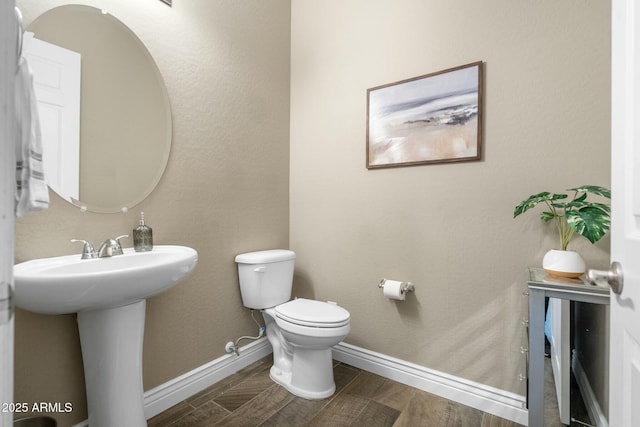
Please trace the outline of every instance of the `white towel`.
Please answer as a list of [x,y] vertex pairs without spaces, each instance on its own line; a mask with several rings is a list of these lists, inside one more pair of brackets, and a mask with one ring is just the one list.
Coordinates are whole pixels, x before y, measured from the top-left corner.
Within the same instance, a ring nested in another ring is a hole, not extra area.
[[46,209],[49,203],[49,195],[43,167],[41,132],[37,103],[34,90],[32,73],[25,58],[21,56],[15,80],[15,104],[17,121],[16,146],[16,216],[23,216],[30,212]]

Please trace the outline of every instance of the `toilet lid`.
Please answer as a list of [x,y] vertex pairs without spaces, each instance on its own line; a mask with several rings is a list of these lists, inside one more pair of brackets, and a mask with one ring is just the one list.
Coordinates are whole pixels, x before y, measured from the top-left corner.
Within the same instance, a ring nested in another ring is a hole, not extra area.
[[319,301],[299,298],[275,307],[275,314],[279,318],[292,323],[306,326],[323,327],[338,327],[349,323],[350,314],[347,310],[335,304]]

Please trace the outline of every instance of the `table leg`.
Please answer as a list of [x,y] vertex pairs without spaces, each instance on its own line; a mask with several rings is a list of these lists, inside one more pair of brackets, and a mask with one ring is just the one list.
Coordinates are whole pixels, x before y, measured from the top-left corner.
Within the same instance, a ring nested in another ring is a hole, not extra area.
[[544,423],[544,291],[530,288],[529,291],[529,361],[528,384],[528,427],[543,427]]

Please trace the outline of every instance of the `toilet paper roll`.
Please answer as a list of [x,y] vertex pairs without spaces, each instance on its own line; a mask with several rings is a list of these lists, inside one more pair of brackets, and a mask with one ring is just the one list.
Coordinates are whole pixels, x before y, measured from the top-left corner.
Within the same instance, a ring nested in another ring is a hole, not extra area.
[[402,291],[403,282],[392,280],[385,280],[383,287],[383,292],[384,296],[390,299],[399,300],[405,300],[405,295]]

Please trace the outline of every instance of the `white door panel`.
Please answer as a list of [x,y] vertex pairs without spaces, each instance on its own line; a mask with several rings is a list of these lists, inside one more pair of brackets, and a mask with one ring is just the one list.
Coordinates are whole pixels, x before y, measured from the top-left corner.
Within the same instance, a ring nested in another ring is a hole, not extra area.
[[41,124],[45,173],[49,186],[61,194],[79,200],[80,117],[81,54],[35,38],[32,33],[26,33],[23,52],[34,74],[34,84]]
[[610,394],[609,425],[613,427],[640,427],[640,118],[640,38],[640,9],[634,0],[613,0],[612,5],[612,205],[611,260],[622,263],[624,282],[621,294],[612,293],[611,304],[610,339]]
[[[0,2],[0,243],[0,404],[13,401],[14,334],[14,323],[9,298],[12,287],[14,252],[14,225],[15,221],[14,210],[15,169],[15,136],[14,93],[15,75],[17,63],[17,22],[14,10],[14,0]],[[0,408],[0,427],[11,427],[13,423],[13,414]]]

